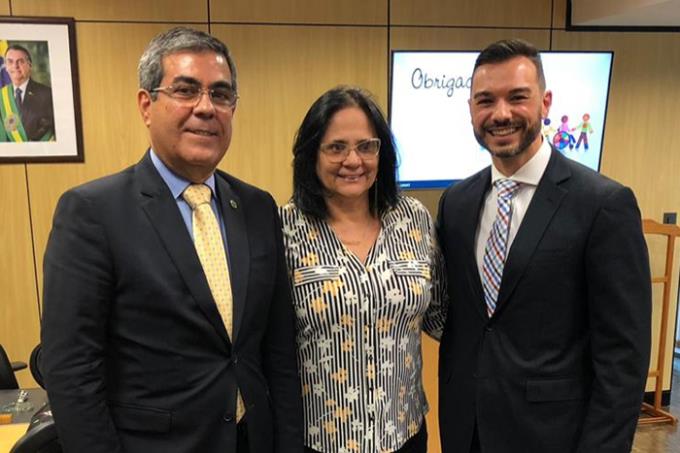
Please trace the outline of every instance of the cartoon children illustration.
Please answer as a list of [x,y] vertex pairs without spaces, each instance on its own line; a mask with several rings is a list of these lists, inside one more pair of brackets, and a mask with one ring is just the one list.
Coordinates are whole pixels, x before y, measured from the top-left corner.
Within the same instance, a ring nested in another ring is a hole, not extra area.
[[586,112],[582,117],[582,122],[576,127],[570,130],[573,131],[580,130],[580,133],[578,141],[576,144],[576,150],[578,150],[583,141],[585,151],[589,150],[588,134],[592,134],[593,130],[589,120],[590,120],[590,115]]
[[561,123],[558,129],[553,138],[553,144],[558,150],[563,151],[568,145],[570,150],[574,148],[575,139],[571,132],[568,122],[568,116],[564,114],[561,118]]
[[543,123],[542,129],[543,135],[546,141],[550,142],[551,141],[550,137],[556,132],[556,129],[551,125],[551,121],[550,118],[544,118]]

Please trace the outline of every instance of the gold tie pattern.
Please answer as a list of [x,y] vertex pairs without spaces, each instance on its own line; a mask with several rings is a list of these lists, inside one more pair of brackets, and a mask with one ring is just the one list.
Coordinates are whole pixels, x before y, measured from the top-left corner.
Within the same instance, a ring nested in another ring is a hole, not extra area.
[[[211,189],[203,184],[192,184],[185,189],[183,197],[192,209],[192,221],[193,235],[195,247],[210,289],[227,332],[233,343],[232,329],[233,325],[233,303],[228,263],[219,225],[211,206]],[[239,391],[237,399],[237,420],[241,419],[245,412],[245,407]]]

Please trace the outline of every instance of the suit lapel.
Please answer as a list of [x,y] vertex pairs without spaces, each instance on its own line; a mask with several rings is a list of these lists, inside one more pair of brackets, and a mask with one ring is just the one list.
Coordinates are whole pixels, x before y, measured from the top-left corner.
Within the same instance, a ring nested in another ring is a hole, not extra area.
[[478,177],[471,184],[467,191],[462,196],[463,202],[460,212],[469,213],[469,215],[460,215],[459,218],[454,220],[462,223],[463,244],[466,246],[464,252],[467,256],[462,260],[465,264],[464,269],[469,284],[474,297],[470,300],[483,318],[488,319],[479,270],[476,256],[475,239],[480,218],[481,209],[483,205],[486,194],[490,186],[491,174],[490,167],[478,175]]
[[227,237],[227,248],[229,259],[229,266],[232,291],[234,316],[233,323],[233,334],[232,343],[237,338],[246,304],[246,293],[250,267],[248,238],[244,214],[244,208],[239,197],[234,191],[223,173],[216,172],[216,186]]
[[504,308],[517,283],[524,273],[538,245],[543,237],[544,233],[567,193],[559,184],[570,177],[570,173],[563,156],[553,149],[545,172],[539,183],[511,247],[504,267],[502,281],[497,303],[497,307],[494,316],[500,313]]
[[167,186],[153,165],[148,152],[136,168],[141,189],[141,206],[160,237],[173,263],[178,270],[188,288],[201,310],[223,340],[229,343],[227,333],[213,298],[193,243],[174,199]]

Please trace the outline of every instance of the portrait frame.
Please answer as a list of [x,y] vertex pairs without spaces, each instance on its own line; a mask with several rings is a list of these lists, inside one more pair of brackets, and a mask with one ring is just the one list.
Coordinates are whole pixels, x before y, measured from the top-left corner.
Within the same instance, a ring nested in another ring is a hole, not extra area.
[[84,162],[78,64],[75,27],[75,20],[71,18],[0,16],[0,163],[61,162]]

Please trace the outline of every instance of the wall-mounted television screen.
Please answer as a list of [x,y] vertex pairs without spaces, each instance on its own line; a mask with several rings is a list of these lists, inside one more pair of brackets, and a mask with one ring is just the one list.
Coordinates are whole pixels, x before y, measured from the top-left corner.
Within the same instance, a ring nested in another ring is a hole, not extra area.
[[[393,51],[390,90],[390,122],[399,154],[398,178],[401,188],[426,189],[441,188],[470,176],[490,164],[491,160],[488,152],[477,143],[473,134],[468,105],[472,72],[478,52],[450,51]],[[600,167],[613,52],[577,52],[547,51],[541,52],[547,88],[554,93],[549,115],[543,122],[543,135],[563,154],[597,171]]]

